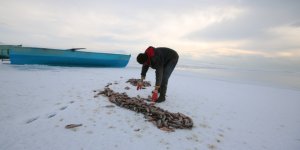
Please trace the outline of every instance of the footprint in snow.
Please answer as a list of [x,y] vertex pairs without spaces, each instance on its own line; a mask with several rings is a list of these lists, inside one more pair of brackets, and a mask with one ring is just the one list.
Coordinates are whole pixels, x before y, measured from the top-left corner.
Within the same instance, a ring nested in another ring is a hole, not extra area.
[[47,118],[51,118],[57,115],[55,114],[57,113],[51,113],[47,115]]
[[31,123],[39,118],[40,117],[36,117],[28,119],[25,123],[27,124]]
[[68,107],[66,106],[62,107],[61,106],[60,110],[64,110]]

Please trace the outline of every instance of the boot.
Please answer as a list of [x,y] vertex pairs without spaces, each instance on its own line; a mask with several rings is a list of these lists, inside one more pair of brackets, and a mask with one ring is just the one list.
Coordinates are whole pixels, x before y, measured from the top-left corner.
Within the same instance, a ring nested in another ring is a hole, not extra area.
[[164,102],[165,100],[165,95],[160,95],[156,102],[157,103]]
[[159,103],[165,101],[167,87],[166,86],[162,86],[160,89],[160,95],[156,102]]

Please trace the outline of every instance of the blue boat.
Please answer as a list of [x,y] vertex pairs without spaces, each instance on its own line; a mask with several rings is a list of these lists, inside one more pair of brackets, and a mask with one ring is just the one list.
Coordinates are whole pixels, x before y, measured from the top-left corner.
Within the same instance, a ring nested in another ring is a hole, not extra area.
[[1,60],[5,59],[9,59],[9,52],[11,48],[16,47],[20,47],[23,45],[0,45],[0,59],[3,59]]
[[11,64],[41,64],[45,65],[64,66],[70,66],[93,67],[126,67],[130,59],[130,55],[119,54],[105,53],[88,52],[82,51],[76,51],[83,48],[77,48],[65,50],[57,49],[42,48],[28,47],[11,47],[9,52],[9,56]]

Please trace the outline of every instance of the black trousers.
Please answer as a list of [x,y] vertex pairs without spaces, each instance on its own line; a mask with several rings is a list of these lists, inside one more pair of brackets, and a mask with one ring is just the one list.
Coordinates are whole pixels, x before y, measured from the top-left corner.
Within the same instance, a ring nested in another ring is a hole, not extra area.
[[162,80],[161,86],[159,90],[160,94],[160,96],[165,96],[166,94],[168,83],[168,81],[173,71],[177,64],[179,56],[178,55],[177,53],[172,59],[165,63],[164,68]]

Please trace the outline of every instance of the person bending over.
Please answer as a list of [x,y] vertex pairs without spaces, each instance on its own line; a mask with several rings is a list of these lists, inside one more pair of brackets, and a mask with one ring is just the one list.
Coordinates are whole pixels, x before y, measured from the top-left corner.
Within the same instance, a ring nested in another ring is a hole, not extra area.
[[[155,69],[156,79],[155,88],[152,93],[152,101],[155,102],[161,102],[165,101],[169,77],[170,77],[178,61],[179,56],[178,55],[176,51],[172,49],[164,47],[159,47],[155,48],[151,46],[149,46],[144,53],[140,53],[137,57],[137,62],[142,65],[141,78],[140,82],[138,82],[137,89],[138,90],[142,88],[143,84],[143,80],[145,79],[147,71],[148,71],[149,67]],[[159,94],[160,92],[159,97],[158,96],[158,92]]]

